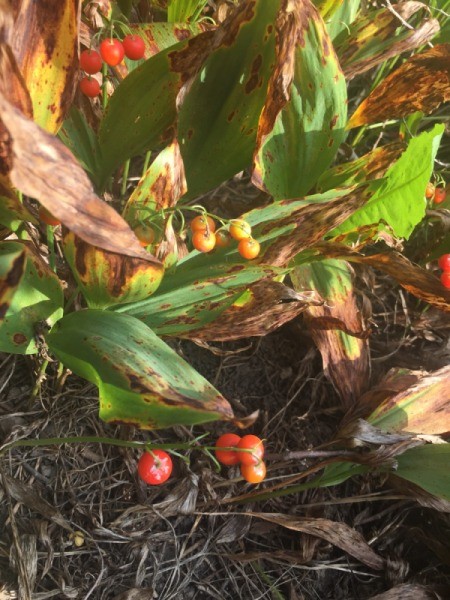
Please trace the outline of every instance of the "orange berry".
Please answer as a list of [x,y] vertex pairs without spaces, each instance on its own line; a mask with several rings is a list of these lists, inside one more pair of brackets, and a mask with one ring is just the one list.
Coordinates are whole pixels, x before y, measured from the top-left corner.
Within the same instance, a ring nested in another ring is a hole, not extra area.
[[259,463],[262,459],[264,455],[264,448],[263,441],[258,437],[254,435],[249,434],[242,437],[242,438],[237,445],[237,448],[243,450],[250,450],[253,452],[239,452],[241,464],[248,465],[255,465]]
[[426,185],[425,196],[427,199],[431,199],[434,197],[435,191],[435,186],[430,182]]
[[41,221],[47,225],[54,226],[60,225],[61,221],[52,215],[45,207],[41,205],[39,209],[39,217]]
[[240,470],[242,476],[246,481],[250,483],[255,484],[259,483],[265,479],[267,470],[264,461],[261,460],[257,465],[251,465],[241,464]]
[[253,259],[257,257],[260,251],[260,246],[259,242],[251,237],[240,240],[238,247],[238,251],[242,257],[249,260]]
[[216,237],[213,232],[204,230],[195,231],[192,236],[192,243],[195,249],[201,252],[207,253],[214,249],[216,242]]
[[240,219],[233,219],[230,223],[229,232],[231,237],[238,241],[251,236],[251,227],[247,221]]
[[225,248],[229,246],[231,243],[231,237],[229,233],[224,229],[220,229],[220,230],[216,232],[216,243],[217,247]]
[[192,232],[201,231],[205,231],[209,230],[211,232],[215,232],[216,226],[214,220],[210,217],[203,214],[197,216],[191,221],[190,226]]

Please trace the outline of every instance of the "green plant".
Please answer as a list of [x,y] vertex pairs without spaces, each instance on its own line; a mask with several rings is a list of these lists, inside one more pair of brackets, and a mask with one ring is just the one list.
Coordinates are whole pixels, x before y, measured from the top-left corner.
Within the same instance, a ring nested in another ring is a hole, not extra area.
[[153,485],[159,485],[165,483],[170,477],[172,472],[173,466],[172,460],[169,454],[163,450],[159,449],[155,449],[150,451],[145,451],[141,456],[138,462],[138,473],[141,479],[148,484]]

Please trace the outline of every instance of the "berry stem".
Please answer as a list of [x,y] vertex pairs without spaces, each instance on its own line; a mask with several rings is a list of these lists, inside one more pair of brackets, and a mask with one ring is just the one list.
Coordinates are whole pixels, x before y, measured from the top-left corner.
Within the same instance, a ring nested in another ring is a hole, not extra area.
[[105,61],[102,65],[102,106],[104,113],[106,109],[108,103],[107,86],[107,82],[108,66],[106,62]]

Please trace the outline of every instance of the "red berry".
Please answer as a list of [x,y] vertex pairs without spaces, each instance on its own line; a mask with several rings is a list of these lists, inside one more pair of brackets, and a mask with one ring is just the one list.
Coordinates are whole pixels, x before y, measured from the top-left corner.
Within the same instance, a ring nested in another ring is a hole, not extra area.
[[41,205],[39,208],[39,217],[41,221],[47,225],[54,226],[60,225],[61,221],[52,215],[45,207]]
[[145,451],[140,458],[138,464],[138,474],[142,480],[151,485],[158,485],[167,481],[171,474],[173,466],[171,456],[166,452],[160,449],[156,449],[149,452]]
[[87,96],[93,98],[100,94],[100,86],[99,82],[95,79],[89,76],[90,77],[85,77],[80,80],[79,86],[82,93]]
[[245,450],[252,450],[252,452],[239,452],[241,464],[246,465],[257,465],[262,459],[264,455],[264,448],[263,441],[258,437],[254,435],[244,435],[240,441],[237,446],[238,449]]
[[440,277],[441,281],[442,284],[445,288],[450,289],[450,271],[443,271]]
[[257,465],[251,465],[241,464],[240,470],[242,476],[247,482],[255,484],[259,483],[265,479],[266,473],[266,467],[265,462],[261,460]]
[[441,187],[435,189],[434,198],[434,202],[435,204],[439,204],[445,201],[446,197],[446,192],[445,188]]
[[98,73],[101,69],[102,65],[102,60],[100,55],[96,50],[89,49],[82,52],[80,56],[80,66],[82,70],[89,74],[94,74]]
[[123,60],[125,53],[123,45],[121,41],[115,38],[106,38],[101,42],[100,47],[100,52],[101,56],[106,63],[111,66],[116,66]]
[[[240,461],[240,453],[230,450],[215,450],[216,459],[223,464],[228,466],[238,464]],[[236,447],[239,442],[240,442],[241,438],[239,435],[231,433],[226,433],[219,437],[216,443],[216,447],[220,447],[224,448],[231,447]]]
[[138,60],[144,57],[145,51],[145,45],[143,40],[140,36],[130,34],[126,35],[122,42],[124,48],[125,56],[131,60]]
[[446,271],[450,271],[450,254],[448,253],[441,256],[438,261],[438,265],[441,270]]

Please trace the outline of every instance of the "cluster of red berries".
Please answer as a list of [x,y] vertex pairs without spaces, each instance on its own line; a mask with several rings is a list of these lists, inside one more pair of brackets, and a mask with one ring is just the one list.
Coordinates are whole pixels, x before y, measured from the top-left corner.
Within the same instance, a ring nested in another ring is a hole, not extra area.
[[231,243],[232,239],[238,241],[237,250],[243,258],[250,260],[256,258],[260,251],[260,243],[251,236],[251,226],[245,220],[239,219],[235,219],[231,220],[228,230],[223,227],[216,232],[215,220],[205,214],[200,214],[191,221],[190,226],[192,233],[192,244],[196,250],[206,253],[211,251],[216,247],[228,247]]
[[218,461],[223,464],[229,466],[240,464],[241,475],[247,482],[255,484],[264,480],[266,475],[266,465],[262,459],[264,455],[264,446],[263,442],[259,437],[250,434],[242,437],[236,434],[230,433],[226,433],[219,437],[216,443],[216,447],[215,454]]
[[100,45],[99,52],[93,49],[85,50],[80,54],[80,67],[87,75],[80,80],[80,89],[82,93],[89,97],[97,97],[100,93],[100,85],[97,79],[91,77],[100,71],[104,62],[110,66],[116,66],[123,60],[124,56],[131,60],[139,60],[143,58],[145,53],[145,45],[143,40],[140,36],[132,34],[127,34],[121,42],[119,39],[110,37],[103,40]]
[[443,286],[450,290],[450,254],[448,253],[441,256],[438,261],[438,265],[442,272],[440,278]]
[[436,187],[430,182],[426,186],[425,196],[427,200],[432,200],[434,204],[440,204],[445,201],[446,197],[446,189],[443,187]]

